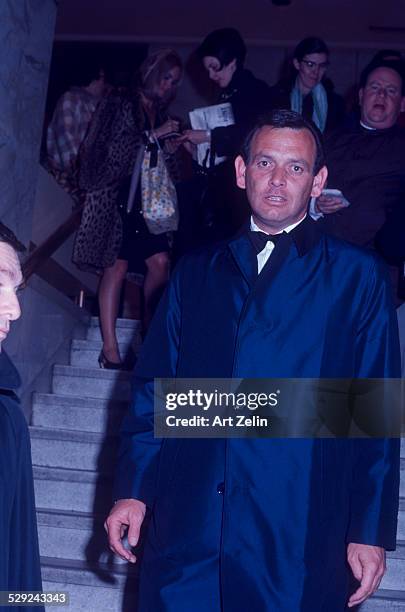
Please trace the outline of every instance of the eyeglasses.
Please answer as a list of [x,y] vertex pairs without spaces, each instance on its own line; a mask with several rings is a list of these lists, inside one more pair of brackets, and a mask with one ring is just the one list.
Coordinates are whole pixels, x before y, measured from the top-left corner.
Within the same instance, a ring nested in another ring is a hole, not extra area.
[[302,58],[301,63],[303,63],[310,69],[317,67],[318,67],[321,69],[325,69],[329,66],[329,62],[327,62],[319,63],[303,59]]

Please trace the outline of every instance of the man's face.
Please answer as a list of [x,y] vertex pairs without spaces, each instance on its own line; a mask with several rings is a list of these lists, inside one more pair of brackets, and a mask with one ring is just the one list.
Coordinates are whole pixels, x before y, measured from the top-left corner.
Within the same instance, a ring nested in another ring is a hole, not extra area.
[[364,124],[370,127],[378,129],[384,129],[392,127],[396,122],[401,111],[404,110],[405,100],[402,96],[401,89],[402,84],[400,75],[394,70],[384,67],[380,67],[371,72],[364,88],[360,90],[359,95],[361,110],[361,119]]
[[0,351],[3,340],[6,338],[10,328],[10,322],[15,320],[20,317],[21,312],[16,292],[22,282],[22,276],[20,264],[17,256],[13,248],[4,242],[0,242]]
[[325,166],[314,177],[313,170],[316,153],[316,146],[313,136],[307,129],[295,130],[288,128],[275,128],[266,125],[256,133],[251,144],[249,162],[246,164],[240,155],[235,162],[237,181],[239,187],[246,190],[255,223],[266,233],[278,233],[288,226],[297,222],[305,216],[310,196],[319,196],[327,178],[327,171]]

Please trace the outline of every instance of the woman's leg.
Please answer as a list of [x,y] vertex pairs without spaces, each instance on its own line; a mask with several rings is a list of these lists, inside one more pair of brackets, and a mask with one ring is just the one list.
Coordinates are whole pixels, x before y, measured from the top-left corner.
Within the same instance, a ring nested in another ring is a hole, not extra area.
[[127,272],[128,264],[127,260],[117,259],[113,265],[105,269],[102,278],[100,282],[98,294],[100,317],[101,330],[103,339],[103,352],[107,360],[119,364],[121,360],[116,335],[116,323],[122,286]]
[[169,272],[170,262],[168,252],[159,252],[151,256],[145,260],[146,268],[146,273],[143,287],[144,299],[143,322],[143,333],[145,333],[149,325],[158,302],[169,279]]

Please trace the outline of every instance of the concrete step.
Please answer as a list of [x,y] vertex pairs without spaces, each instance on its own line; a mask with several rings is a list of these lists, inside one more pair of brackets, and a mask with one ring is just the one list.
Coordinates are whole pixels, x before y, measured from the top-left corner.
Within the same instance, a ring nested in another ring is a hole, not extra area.
[[112,504],[112,477],[107,474],[102,474],[92,471],[67,469],[50,467],[43,467],[33,465],[36,505],[41,508],[83,512],[93,512],[96,507],[98,513],[107,514]]
[[400,498],[399,505],[398,520],[398,524],[397,537],[398,541],[405,541],[405,500],[404,498]]
[[[102,346],[102,342],[97,340],[80,340],[76,339],[71,342],[70,364],[75,366],[99,368],[98,360]],[[141,347],[140,336],[139,338],[139,343],[133,342],[134,343],[123,342],[119,343],[119,348],[121,357],[123,360],[128,359],[130,363],[133,362]]]
[[405,612],[405,591],[386,590],[381,588],[370,598],[359,607],[359,612]]
[[[116,323],[116,329],[139,329],[141,326],[141,321],[136,319],[117,318]],[[100,328],[100,321],[99,317],[92,316],[89,321],[90,328]]]
[[72,366],[54,365],[52,388],[53,393],[67,396],[109,399],[116,401],[129,401],[131,393],[131,387],[132,373],[124,371],[120,371],[101,369],[76,367]]
[[[41,565],[43,581],[43,590],[54,592],[58,590],[64,590],[69,592],[70,604],[69,610],[73,612],[134,612],[136,605],[136,594],[138,578],[138,565],[127,564],[123,565],[110,565],[103,563],[93,564],[67,559],[59,559],[47,557],[41,557]],[[54,612],[55,607],[48,606],[47,612]]]
[[[136,591],[139,569],[139,565],[125,563],[113,564],[102,562],[83,561],[53,557],[41,556],[41,566],[43,579],[52,582],[61,582],[65,575],[64,572],[68,574],[70,580],[70,584],[76,584],[95,587],[110,586],[116,589],[124,588],[127,578],[131,579],[132,592]],[[52,590],[56,590],[54,586]]]
[[118,438],[113,436],[106,436],[102,434],[90,432],[66,431],[65,430],[30,427],[32,458],[33,464],[37,466],[54,467],[111,472],[114,468]]
[[405,542],[398,541],[396,551],[388,552],[387,555],[387,570],[381,582],[381,588],[388,590],[403,590],[405,593]]
[[94,515],[90,513],[71,512],[37,508],[37,518],[40,552],[41,556],[78,560],[96,563],[121,564],[126,563],[111,552],[108,546],[106,534],[103,525],[106,516]]
[[400,462],[400,496],[405,499],[405,458],[401,457]]
[[[116,326],[116,335],[118,342],[131,343],[133,342],[136,345],[140,343],[141,323],[139,320],[122,319],[118,319]],[[87,331],[87,340],[94,340],[101,341],[102,339],[98,318],[92,317],[90,326]]]
[[119,429],[123,416],[127,412],[128,402],[116,402],[106,399],[96,399],[72,397],[53,394],[33,393],[32,425],[37,427],[63,429],[104,433],[116,433]]
[[[62,611],[66,607],[67,610],[74,612],[123,612],[123,593],[119,590],[113,587],[97,587],[73,584],[67,581],[69,578],[67,571],[62,571],[66,576],[64,580],[61,572],[62,582],[53,582],[42,579],[43,589],[44,592],[53,592],[57,593],[64,592],[68,593],[69,597],[69,606],[61,607]],[[45,612],[55,612],[55,605],[50,605],[45,607]],[[129,612],[130,608],[125,608]]]

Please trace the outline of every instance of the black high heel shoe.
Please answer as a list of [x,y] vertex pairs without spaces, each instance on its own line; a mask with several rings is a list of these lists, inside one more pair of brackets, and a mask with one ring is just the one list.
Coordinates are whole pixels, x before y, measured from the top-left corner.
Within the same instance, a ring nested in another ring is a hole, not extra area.
[[124,365],[122,362],[112,362],[108,360],[103,351],[102,349],[98,358],[98,362],[101,369],[103,369],[118,370],[123,369]]

